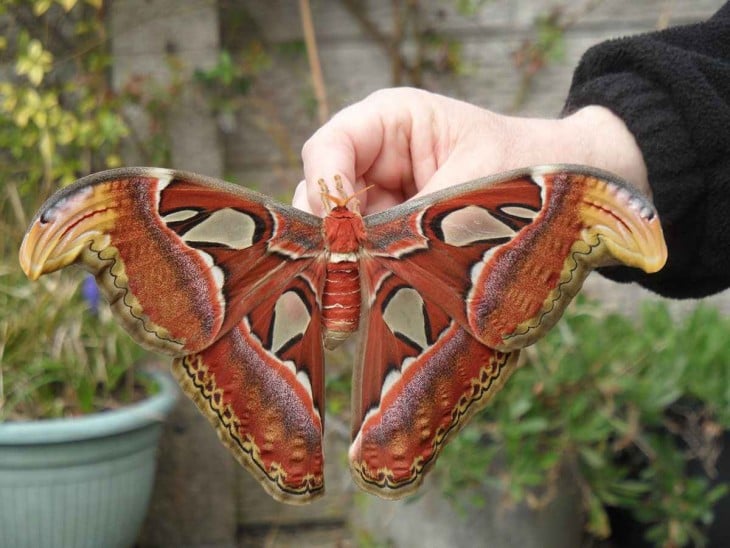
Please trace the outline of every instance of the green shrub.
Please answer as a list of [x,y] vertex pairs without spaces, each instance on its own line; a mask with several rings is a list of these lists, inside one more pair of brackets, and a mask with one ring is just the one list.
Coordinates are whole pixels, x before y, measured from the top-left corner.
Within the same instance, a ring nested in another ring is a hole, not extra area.
[[586,531],[603,539],[611,534],[606,509],[611,506],[627,509],[635,519],[648,525],[647,538],[660,546],[703,545],[705,527],[712,519],[712,505],[728,491],[724,485],[712,488],[707,475],[688,474],[688,461],[697,460],[712,477],[720,436],[730,424],[730,321],[711,308],[701,306],[681,319],[675,319],[665,304],[646,304],[638,320],[602,312],[598,304],[579,301],[541,342],[523,351],[526,361],[488,407],[445,450],[438,469],[444,474],[446,492],[456,496],[466,485],[499,484],[513,501],[539,505],[550,499],[558,476],[569,473],[580,491],[587,517]]
[[96,313],[80,295],[78,273],[46,276],[34,283],[26,282],[19,268],[0,268],[0,420],[47,418],[70,416],[111,408],[137,399],[144,384],[135,377],[135,364],[145,356],[144,351],[130,339],[112,319],[109,308],[102,305]]

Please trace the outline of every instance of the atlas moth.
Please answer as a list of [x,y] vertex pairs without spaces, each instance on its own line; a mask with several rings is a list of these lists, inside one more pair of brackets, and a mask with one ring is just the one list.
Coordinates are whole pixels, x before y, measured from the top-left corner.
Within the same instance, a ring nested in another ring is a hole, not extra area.
[[172,370],[183,389],[215,427],[222,441],[275,499],[290,503],[306,503],[323,493],[324,346],[332,347],[360,328],[361,336],[353,374],[351,468],[355,482],[367,491],[391,500],[414,492],[448,440],[502,387],[515,368],[519,349],[533,343],[555,323],[592,268],[619,263],[654,273],[664,265],[667,253],[658,216],[650,202],[617,176],[584,166],[554,165],[518,170],[454,186],[363,218],[350,198],[323,190],[327,213],[322,219],[241,187],[191,173],[155,168],[122,168],[87,176],[52,196],[35,216],[20,249],[20,263],[30,279],[78,262],[93,273],[118,318],[139,344],[174,357]]

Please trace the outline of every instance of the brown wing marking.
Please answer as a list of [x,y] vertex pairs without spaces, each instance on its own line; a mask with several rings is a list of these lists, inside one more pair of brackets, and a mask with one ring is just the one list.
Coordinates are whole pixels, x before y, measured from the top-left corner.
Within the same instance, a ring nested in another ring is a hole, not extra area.
[[292,280],[280,294],[261,303],[237,326],[202,352],[176,359],[172,369],[183,388],[213,425],[222,441],[273,497],[282,502],[300,504],[322,495],[324,487],[322,443],[324,394],[323,357],[320,320],[315,288],[311,282],[318,276],[301,275]]
[[385,269],[370,265],[375,283],[362,342],[361,357],[354,379],[353,406],[353,441],[349,454],[354,479],[364,490],[388,499],[402,498],[417,488],[447,442],[500,389],[515,367],[518,352],[505,354],[482,345],[455,322],[446,316],[440,308],[424,298],[411,286]]

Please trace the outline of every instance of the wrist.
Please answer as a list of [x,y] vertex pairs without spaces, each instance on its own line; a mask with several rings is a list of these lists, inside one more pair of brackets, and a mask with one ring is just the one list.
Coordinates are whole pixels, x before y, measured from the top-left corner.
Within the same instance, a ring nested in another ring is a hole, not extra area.
[[575,153],[575,159],[571,161],[607,170],[626,180],[647,196],[651,198],[651,189],[649,185],[646,165],[640,149],[633,135],[622,120],[608,109],[602,106],[593,105],[582,108],[569,116],[558,121],[562,126],[560,133],[563,139],[563,146]]
[[496,167],[506,170],[532,165],[562,163],[587,165],[611,172],[624,179],[645,195],[651,198],[651,190],[648,183],[647,169],[640,149],[633,135],[622,120],[605,107],[590,104],[567,117],[558,119],[523,118],[492,114],[493,133],[501,137],[503,148],[499,153],[499,160]]

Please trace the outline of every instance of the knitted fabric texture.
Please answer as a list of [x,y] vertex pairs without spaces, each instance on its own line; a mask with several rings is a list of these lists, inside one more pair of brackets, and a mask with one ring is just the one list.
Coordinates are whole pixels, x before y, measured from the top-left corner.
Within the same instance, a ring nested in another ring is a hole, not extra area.
[[563,113],[567,115],[586,105],[600,105],[609,109],[622,119],[635,137],[644,157],[655,204],[659,213],[669,250],[668,263],[659,273],[648,275],[634,269],[615,267],[601,269],[601,273],[617,281],[635,281],[652,290],[669,297],[702,297],[730,286],[730,2],[708,21],[606,42],[588,50],[577,67]]

